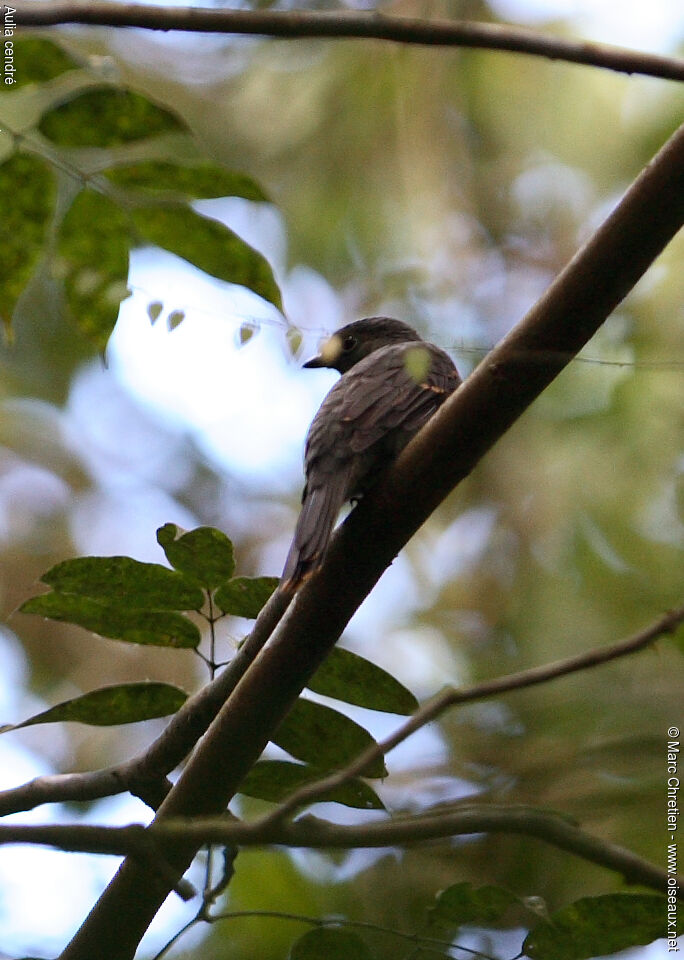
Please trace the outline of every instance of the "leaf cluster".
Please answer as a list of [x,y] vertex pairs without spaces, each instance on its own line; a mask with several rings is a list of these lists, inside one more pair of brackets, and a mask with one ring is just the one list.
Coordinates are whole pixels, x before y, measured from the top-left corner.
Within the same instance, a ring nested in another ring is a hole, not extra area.
[[[231,196],[259,202],[269,199],[253,178],[204,159],[194,136],[175,111],[135,91],[111,83],[78,66],[46,39],[17,39],[15,46],[25,76],[51,80],[46,86],[25,85],[1,96],[3,127],[11,135],[0,140],[0,191],[5,199],[0,235],[5,267],[0,285],[2,320],[8,334],[22,292],[45,270],[60,284],[70,318],[98,349],[103,351],[116,321],[121,301],[130,295],[128,276],[130,253],[138,247],[154,245],[172,253],[219,280],[245,286],[280,309],[280,293],[269,264],[257,251],[220,222],[193,209],[194,200]],[[182,313],[172,309],[167,320],[171,329],[182,319]]]
[[398,931],[372,928],[362,936],[354,930],[355,923],[338,920],[323,921],[295,941],[289,954],[290,960],[318,960],[323,957],[339,960],[375,960],[379,955],[370,944],[379,937],[395,942],[397,938],[410,940],[416,946],[409,954],[412,960],[427,960],[431,957],[451,957],[454,949],[462,949],[475,956],[493,960],[490,953],[459,945],[459,937],[469,929],[501,929],[510,925],[510,918],[517,913],[533,917],[532,929],[524,939],[520,954],[533,960],[587,960],[651,942],[662,934],[665,897],[648,894],[612,894],[583,898],[550,914],[534,898],[522,899],[502,888],[493,886],[475,887],[469,883],[456,883],[437,893],[427,911],[425,923],[419,934],[408,934]]
[[[235,577],[235,561],[232,541],[218,529],[201,527],[185,532],[169,522],[157,530],[157,539],[171,567],[137,561],[129,557],[80,557],[58,563],[41,577],[50,590],[23,603],[21,612],[69,622],[114,640],[198,651],[203,635],[192,617],[203,618],[213,635],[215,624],[226,616],[255,619],[277,586],[277,577]],[[447,956],[463,927],[496,928],[508,925],[512,910],[535,917],[522,949],[533,960],[580,960],[651,942],[661,934],[666,900],[661,896],[622,893],[582,899],[551,914],[535,898],[521,899],[506,889],[490,886],[477,889],[468,883],[456,883],[438,893],[428,908],[422,931],[410,935],[384,929],[383,935],[407,937],[415,943],[414,957]],[[302,696],[272,736],[272,743],[290,755],[290,760],[263,759],[257,762],[239,789],[243,795],[278,803],[306,784],[350,763],[374,742],[369,732],[340,711]],[[51,722],[71,721],[104,726],[119,725],[172,714],[184,704],[186,693],[168,684],[148,681],[103,687],[54,706],[22,722],[0,728],[0,732]],[[414,696],[387,672],[348,650],[336,648],[307,685],[315,693],[373,710],[409,715],[418,707]],[[325,957],[373,959],[372,938],[355,933],[353,923],[322,921],[292,944],[291,960]],[[364,778],[349,779],[317,799],[364,809],[384,809],[382,802],[367,780],[387,776],[384,763],[377,759],[364,770]],[[201,919],[221,920],[204,911]]]
[[[75,624],[100,636],[128,643],[198,651],[203,637],[196,620],[203,621],[213,636],[216,624],[226,616],[255,619],[279,582],[275,577],[236,577],[233,544],[223,532],[207,526],[184,532],[170,522],[157,530],[157,539],[171,568],[126,557],[80,557],[58,563],[40,578],[51,590],[26,600],[19,609],[24,613]],[[242,794],[276,802],[282,800],[296,788],[348,763],[374,742],[367,730],[338,710],[302,696],[273,735],[272,742],[293,758],[289,760],[261,759],[241,786]],[[70,720],[100,726],[125,724],[176,713],[186,699],[185,692],[169,684],[149,681],[104,687],[66,701],[14,725],[4,725],[3,731],[44,723]],[[418,706],[414,696],[390,674],[351,651],[337,648],[309,683],[312,692],[372,710],[408,715]],[[332,791],[324,799],[367,809],[383,809],[382,801],[365,781],[357,778]],[[367,778],[383,778],[388,772],[380,761],[363,772]]]

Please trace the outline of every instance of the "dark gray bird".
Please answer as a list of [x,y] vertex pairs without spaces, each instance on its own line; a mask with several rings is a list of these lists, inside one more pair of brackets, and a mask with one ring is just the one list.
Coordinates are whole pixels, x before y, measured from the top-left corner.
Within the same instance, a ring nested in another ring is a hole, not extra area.
[[320,354],[303,365],[307,368],[329,367],[343,374],[327,395],[313,420],[306,439],[305,464],[306,482],[302,497],[302,507],[281,580],[282,589],[292,592],[321,565],[336,518],[345,501],[359,499],[377,479],[380,474],[461,382],[450,356],[433,344],[425,341],[409,326],[397,319],[375,317],[351,323],[339,330],[323,344]]

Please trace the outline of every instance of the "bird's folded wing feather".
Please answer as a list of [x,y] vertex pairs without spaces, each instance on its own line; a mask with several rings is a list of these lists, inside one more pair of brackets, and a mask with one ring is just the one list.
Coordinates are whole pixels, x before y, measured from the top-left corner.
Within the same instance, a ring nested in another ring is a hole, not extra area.
[[[409,435],[416,433],[460,382],[449,356],[434,348],[420,347],[429,350],[429,367],[422,378],[414,378],[406,361],[406,353],[416,346],[394,345],[377,351],[346,374],[329,394],[312,426],[307,443],[307,462],[319,458],[336,460],[341,456],[364,452],[388,434],[398,429]],[[317,422],[328,427],[324,435]],[[336,424],[330,431],[330,423]]]
[[427,350],[429,362],[420,377],[413,375],[405,354],[416,345],[399,344],[381,348],[357,364],[340,379],[327,396],[312,423],[307,439],[305,455],[307,478],[302,507],[283,575],[284,584],[296,584],[320,563],[337,516],[346,499],[358,493],[369,473],[373,473],[383,462],[391,460],[406,440],[420,429],[460,382],[455,367],[447,355],[434,346],[421,344],[420,349]]
[[327,476],[325,484],[310,485],[305,492],[301,510],[282,576],[284,583],[291,580],[297,582],[308,570],[317,566],[323,555],[339,512],[346,498],[350,469],[349,465],[341,465],[341,469]]

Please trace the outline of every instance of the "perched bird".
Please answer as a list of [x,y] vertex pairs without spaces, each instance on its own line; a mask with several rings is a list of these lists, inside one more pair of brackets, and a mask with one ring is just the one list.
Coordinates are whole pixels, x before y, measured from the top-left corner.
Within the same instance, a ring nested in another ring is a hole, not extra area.
[[282,589],[292,592],[322,564],[330,536],[340,509],[346,501],[359,499],[377,479],[379,475],[461,382],[453,362],[443,350],[424,340],[407,324],[388,317],[373,317],[348,324],[336,332],[322,346],[321,353],[303,365],[307,368],[329,367],[343,374],[327,395],[312,422],[306,440],[304,461],[306,481],[302,497],[302,507],[281,580]]

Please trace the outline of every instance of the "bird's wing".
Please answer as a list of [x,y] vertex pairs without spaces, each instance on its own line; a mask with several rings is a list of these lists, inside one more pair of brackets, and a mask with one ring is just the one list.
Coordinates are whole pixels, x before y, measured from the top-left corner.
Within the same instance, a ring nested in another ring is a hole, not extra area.
[[[344,375],[327,397],[312,425],[307,444],[307,468],[314,460],[330,462],[331,470],[340,458],[368,451],[375,444],[393,434],[404,441],[418,431],[460,383],[456,369],[447,354],[429,343],[390,345],[375,352]],[[412,363],[410,358],[418,356],[418,363]]]
[[[393,459],[404,444],[431,416],[461,381],[449,356],[435,346],[423,342],[419,345],[402,343],[379,349],[345,373],[328,394],[312,423],[307,437],[305,457],[307,481],[303,496],[302,508],[283,574],[283,585],[291,589],[320,564],[338,513],[346,500],[364,490],[378,470]],[[419,363],[411,363],[411,351],[418,351]]]
[[339,469],[322,474],[315,478],[315,482],[309,482],[304,492],[300,514],[297,522],[293,539],[286,561],[282,576],[282,583],[293,585],[297,584],[312,570],[320,565],[332,530],[340,510],[348,496],[348,492],[351,462],[339,463]]

